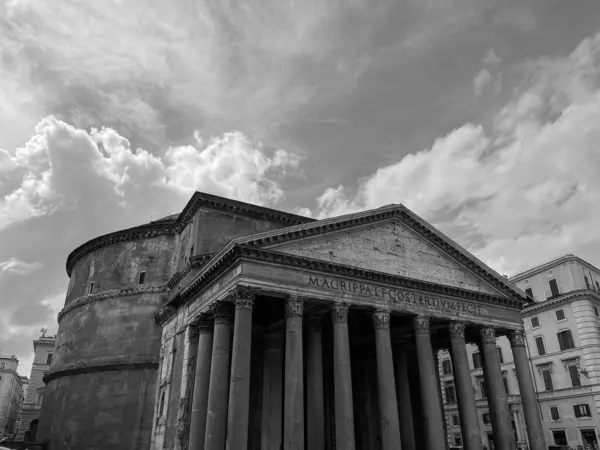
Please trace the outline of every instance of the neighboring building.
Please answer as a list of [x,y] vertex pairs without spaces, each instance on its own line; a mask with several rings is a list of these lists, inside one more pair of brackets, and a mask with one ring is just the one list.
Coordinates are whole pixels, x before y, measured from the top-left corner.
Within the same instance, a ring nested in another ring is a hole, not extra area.
[[19,402],[17,426],[17,432],[14,434],[16,435],[18,434],[18,430],[21,429],[22,410],[26,398],[29,381],[29,377],[20,375],[22,383],[22,388],[21,393],[19,398]]
[[600,270],[577,256],[569,254],[523,272],[510,279],[536,302],[522,312],[533,371],[548,445],[589,446],[595,450],[599,448],[600,398]]
[[45,384],[43,380],[44,375],[49,371],[53,358],[56,341],[56,337],[45,335],[46,331],[42,328],[42,334],[38,339],[33,341],[34,357],[31,372],[29,379],[29,383],[21,409],[21,417],[16,441],[24,440],[26,431],[30,431],[30,438],[34,441],[38,424],[40,412],[44,398]]
[[0,436],[13,435],[16,431],[22,385],[21,379],[17,372],[18,364],[18,360],[14,355],[10,356],[0,355]]
[[[47,384],[37,439],[49,445],[48,450],[101,449],[130,450],[202,448],[206,435],[207,448],[224,448],[226,436],[232,449],[314,448],[327,441],[326,448],[373,450],[383,441],[386,448],[400,448],[398,426],[402,427],[403,448],[438,450],[446,446],[442,401],[438,390],[434,352],[451,344],[466,355],[466,341],[480,340],[484,349],[485,375],[490,382],[494,438],[503,449],[514,450],[509,403],[503,394],[502,365],[497,356],[495,337],[509,335],[521,382],[533,384],[524,343],[520,310],[531,302],[522,291],[402,205],[390,205],[377,209],[320,221],[197,192],[180,214],[93,239],[74,250],[66,261],[70,282],[63,310],[58,314],[59,326],[55,358],[45,379]],[[545,449],[534,390],[522,398],[530,435],[538,432],[535,450]],[[456,375],[462,386],[470,381],[470,372],[463,367]],[[400,402],[396,400],[392,350],[395,354]],[[481,436],[468,435],[474,449]],[[467,429],[478,425],[465,420]],[[470,396],[473,411],[477,400]]]
[[[600,411],[600,270],[576,256],[569,254],[515,275],[510,279],[536,303],[522,310],[528,353],[530,358],[543,424],[546,441],[549,446],[569,446],[574,449],[580,444],[584,448],[598,450]],[[497,342],[508,399],[513,417],[513,427],[519,443],[526,449],[527,434],[523,417],[521,400],[509,343],[506,338],[498,338]],[[440,352],[440,374],[445,404],[446,420],[450,445],[461,446],[461,433],[450,361],[448,352]],[[491,450],[493,438],[490,427],[489,412],[481,371],[481,360],[477,346],[469,344],[468,351],[473,385],[476,392],[482,439]]]

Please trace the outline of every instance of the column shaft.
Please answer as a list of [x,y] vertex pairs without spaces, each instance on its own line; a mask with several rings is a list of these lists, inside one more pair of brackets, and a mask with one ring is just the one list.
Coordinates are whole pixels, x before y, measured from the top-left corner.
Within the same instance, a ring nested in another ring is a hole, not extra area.
[[484,375],[485,384],[489,393],[488,397],[488,401],[492,423],[495,446],[496,450],[513,450],[517,447],[514,438],[514,434],[511,423],[510,413],[506,391],[504,386],[498,352],[496,345],[496,339],[495,329],[486,327],[481,329],[482,350]]
[[336,447],[345,450],[355,450],[354,419],[351,372],[350,351],[348,328],[348,306],[341,304],[333,305],[332,312],[333,329],[334,371],[335,413],[336,443]]
[[415,337],[417,349],[418,362],[421,385],[426,439],[428,450],[435,450],[446,449],[447,445],[443,424],[444,418],[440,403],[439,389],[437,383],[438,381],[431,342],[429,327],[429,317],[420,316],[415,319]]
[[417,450],[416,446],[411,400],[411,396],[406,352],[404,348],[399,346],[396,350],[394,359],[395,367],[395,372],[396,388],[399,418],[400,434],[402,446],[402,450]]
[[210,377],[213,339],[213,327],[212,320],[206,318],[197,324],[199,333],[196,365],[193,392],[190,422],[189,439],[188,448],[191,450],[204,450],[207,412]]
[[400,450],[401,446],[398,413],[398,408],[394,374],[392,350],[389,325],[390,315],[388,311],[378,311],[373,314],[373,320],[375,331],[378,381],[378,387],[381,431],[382,435],[382,450]]
[[235,313],[230,384],[227,429],[227,450],[247,450],[249,414],[250,380],[252,336],[252,317],[254,293],[244,290],[238,290],[232,295],[235,299]]
[[457,395],[460,423],[462,433],[463,445],[465,450],[482,450],[482,444],[475,395],[473,387],[464,334],[465,324],[458,322],[452,322],[450,326],[451,354],[454,373],[454,379]]
[[307,448],[310,450],[325,450],[325,425],[324,404],[323,371],[322,336],[321,325],[321,317],[318,316],[309,318],[307,369]]
[[208,401],[205,442],[204,450],[223,450],[226,442],[229,381],[230,347],[231,326],[232,322],[231,305],[221,302],[216,302],[213,306],[213,310],[215,319],[213,344]]
[[267,336],[266,340],[263,367],[262,410],[262,423],[261,450],[281,450],[282,440],[283,406],[284,350],[284,334],[277,332]]
[[546,445],[534,384],[525,347],[525,338],[522,331],[512,331],[510,337],[514,361],[519,387],[529,442],[530,450],[543,450],[547,448]]
[[303,328],[302,324],[303,302],[295,298],[290,298],[286,305],[286,332],[285,355],[284,428],[283,450],[304,450],[304,405],[303,360]]

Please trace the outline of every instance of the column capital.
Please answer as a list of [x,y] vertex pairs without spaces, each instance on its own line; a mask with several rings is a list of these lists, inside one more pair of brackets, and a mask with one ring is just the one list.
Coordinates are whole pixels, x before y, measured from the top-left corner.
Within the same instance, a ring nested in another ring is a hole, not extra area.
[[335,303],[331,308],[331,314],[332,320],[334,324],[343,324],[347,323],[348,313],[349,308],[347,304],[341,303]]
[[302,317],[303,313],[304,300],[294,295],[292,295],[286,300],[285,311],[285,318]]
[[430,330],[430,317],[426,316],[419,315],[414,318],[414,326],[415,334],[429,334]]
[[309,331],[311,331],[316,332],[321,331],[322,325],[322,316],[320,315],[312,315],[308,317],[307,318],[307,324]]
[[488,344],[494,344],[495,346],[496,332],[495,328],[489,327],[482,327],[480,331],[482,342],[483,345]]
[[215,324],[232,324],[233,320],[233,309],[232,304],[227,302],[221,301],[217,301],[210,306],[212,310]]
[[390,326],[390,312],[385,310],[377,310],[372,314],[374,327],[376,331],[377,330],[385,329],[389,330]]
[[465,331],[466,325],[464,322],[454,321],[449,323],[449,327],[450,337],[453,338],[463,339],[464,341],[465,335]]
[[209,333],[213,331],[213,326],[214,322],[212,318],[208,314],[204,313],[200,313],[194,317],[190,323],[190,327],[191,325],[197,333],[201,334],[205,333]]
[[256,296],[257,292],[255,290],[241,286],[237,286],[234,290],[230,291],[229,295],[234,301],[236,310],[243,309],[248,309],[252,310],[254,305],[254,300]]
[[524,331],[522,330],[511,330],[509,334],[510,339],[511,347],[524,347],[525,345],[525,340]]

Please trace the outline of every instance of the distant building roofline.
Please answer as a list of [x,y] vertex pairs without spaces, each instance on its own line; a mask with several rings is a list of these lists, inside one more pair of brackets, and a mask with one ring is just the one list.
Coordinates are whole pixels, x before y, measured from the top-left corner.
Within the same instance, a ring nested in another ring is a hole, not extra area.
[[596,271],[600,271],[600,270],[590,263],[575,255],[571,253],[568,253],[563,255],[541,263],[531,267],[512,276],[508,279],[512,282],[516,282],[531,276],[549,269],[557,265],[570,261],[577,261],[590,268]]

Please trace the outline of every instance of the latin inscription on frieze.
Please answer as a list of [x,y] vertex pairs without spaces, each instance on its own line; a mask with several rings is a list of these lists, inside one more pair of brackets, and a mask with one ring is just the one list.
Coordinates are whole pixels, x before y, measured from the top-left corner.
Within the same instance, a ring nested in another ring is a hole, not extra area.
[[357,282],[316,276],[308,276],[308,285],[331,290],[389,301],[396,307],[402,308],[403,305],[412,305],[422,307],[439,309],[451,312],[462,312],[481,316],[486,314],[485,309],[475,304],[458,300],[444,298],[429,294],[425,294],[401,289],[389,288]]

